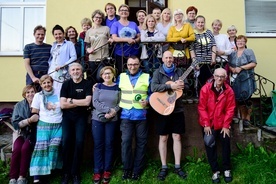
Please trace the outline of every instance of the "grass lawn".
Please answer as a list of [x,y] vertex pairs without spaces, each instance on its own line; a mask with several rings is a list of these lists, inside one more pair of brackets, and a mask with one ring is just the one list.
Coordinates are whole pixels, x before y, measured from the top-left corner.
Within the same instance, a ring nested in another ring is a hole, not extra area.
[[[256,148],[251,144],[248,144],[248,146],[244,148],[240,147],[240,151],[238,154],[232,155],[232,169],[233,181],[230,183],[237,184],[276,184],[276,153],[269,152],[262,147]],[[197,184],[212,183],[211,178],[212,174],[210,168],[210,167],[205,158],[187,157],[186,161],[182,163],[182,167],[188,174],[187,179],[183,180],[181,179],[173,173],[173,164],[169,165],[169,174],[165,181],[161,182],[157,180],[157,175],[159,171],[160,167],[160,161],[149,161],[146,169],[138,181],[130,181],[132,180],[123,181],[121,180],[122,172],[121,165],[116,165],[112,174],[112,179],[110,184],[122,184],[126,183],[141,184],[179,184],[183,183],[188,184]],[[92,172],[93,168],[87,167],[82,167],[82,184],[92,184]],[[8,183],[8,173],[9,167],[2,162],[0,162],[0,178],[1,184]],[[50,175],[50,184],[59,184],[61,180],[61,176],[60,172]],[[221,175],[221,184],[225,183]]]

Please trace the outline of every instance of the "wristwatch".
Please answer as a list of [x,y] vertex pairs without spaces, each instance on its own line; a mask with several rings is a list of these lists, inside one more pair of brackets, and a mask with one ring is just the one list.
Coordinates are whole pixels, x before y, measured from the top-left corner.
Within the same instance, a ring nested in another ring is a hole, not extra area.
[[71,98],[69,102],[71,104],[73,104],[73,99]]

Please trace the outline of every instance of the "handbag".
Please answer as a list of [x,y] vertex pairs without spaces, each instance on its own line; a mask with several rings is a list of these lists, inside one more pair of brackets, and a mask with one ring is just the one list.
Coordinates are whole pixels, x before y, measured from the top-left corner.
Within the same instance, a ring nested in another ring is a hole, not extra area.
[[235,97],[237,101],[241,102],[246,100],[250,98],[256,89],[256,83],[254,79],[254,73],[248,74],[247,74],[245,70],[243,70],[237,75],[232,84],[232,88],[235,94]]

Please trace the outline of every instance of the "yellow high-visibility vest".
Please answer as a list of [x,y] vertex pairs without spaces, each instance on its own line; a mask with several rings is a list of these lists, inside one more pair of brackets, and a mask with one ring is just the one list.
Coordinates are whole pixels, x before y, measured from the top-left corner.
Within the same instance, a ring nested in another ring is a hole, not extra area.
[[144,73],[140,75],[135,85],[136,86],[132,86],[129,77],[130,76],[125,73],[121,73],[120,76],[119,88],[121,89],[121,99],[119,105],[121,108],[130,109],[133,107],[137,109],[143,109],[143,107],[142,107],[137,99],[137,95],[142,98],[139,99],[145,99],[149,96],[147,95],[149,84],[149,74],[146,74]]

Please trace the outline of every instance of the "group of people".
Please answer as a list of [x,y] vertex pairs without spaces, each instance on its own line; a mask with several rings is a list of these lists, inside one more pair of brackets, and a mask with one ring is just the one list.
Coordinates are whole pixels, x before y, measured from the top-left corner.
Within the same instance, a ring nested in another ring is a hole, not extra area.
[[[222,23],[219,19],[212,22],[213,32],[205,27],[205,16],[197,16],[198,10],[192,6],[186,9],[187,20],[184,16],[184,12],[180,9],[175,10],[172,15],[170,8],[166,8],[162,11],[157,8],[149,15],[144,11],[140,10],[136,13],[139,26],[134,22],[128,20],[130,9],[128,5],[123,4],[118,9],[119,15],[116,15],[116,6],[112,3],[107,3],[105,7],[106,17],[101,10],[95,10],[92,14],[92,22],[87,17],[81,21],[83,31],[79,36],[75,28],[70,26],[64,31],[60,25],[56,25],[52,30],[55,41],[52,46],[43,42],[47,30],[41,26],[35,27],[34,32],[35,42],[24,46],[24,62],[27,73],[26,84],[22,94],[24,100],[16,104],[12,119],[15,129],[19,130],[21,136],[15,140],[11,162],[10,183],[25,184],[28,171],[34,178],[34,183],[40,183],[43,175],[49,175],[53,169],[63,169],[62,183],[67,184],[72,179],[74,184],[80,183],[80,169],[84,138],[88,118],[91,107],[92,131],[94,146],[94,166],[93,183],[110,183],[114,151],[114,143],[116,127],[120,126],[121,136],[121,154],[123,166],[123,172],[122,179],[138,180],[146,165],[145,155],[148,136],[148,128],[147,117],[150,95],[155,92],[164,93],[174,93],[187,90],[191,87],[187,79],[183,79],[184,73],[180,66],[188,66],[192,63],[197,63],[193,68],[200,85],[200,91],[198,108],[199,120],[204,137],[209,136],[219,137],[222,141],[222,150],[224,178],[226,182],[232,181],[230,161],[230,131],[237,101],[240,107],[241,117],[245,123],[250,124],[250,110],[248,102],[256,87],[254,80],[254,69],[256,62],[254,52],[246,47],[247,38],[242,35],[236,36],[237,30],[234,25],[228,28],[229,39],[225,34],[220,34]],[[169,135],[173,137],[174,167],[174,173],[184,179],[188,176],[181,166],[182,143],[181,135],[185,133],[185,123],[184,108],[181,96],[174,99],[175,104],[171,114],[153,113],[158,121],[157,132],[159,136],[159,152],[162,165],[157,177],[161,181],[165,180],[168,173],[167,156],[167,144]],[[212,182],[220,182],[220,172],[217,160],[217,145],[205,141],[207,156],[213,172]],[[87,60],[94,81],[84,77],[84,66],[74,60],[82,60]],[[109,57],[111,49],[114,49],[114,66],[103,64],[103,60]],[[147,42],[164,42],[168,44],[152,43]],[[133,146],[133,137],[135,137],[135,146]],[[138,49],[141,41],[142,50]],[[116,46],[110,46],[114,41]]]

